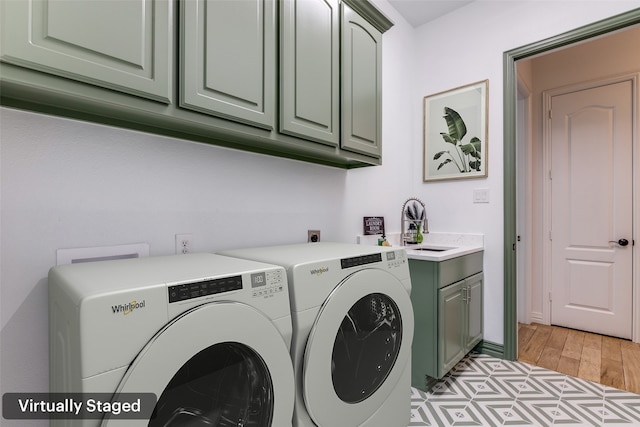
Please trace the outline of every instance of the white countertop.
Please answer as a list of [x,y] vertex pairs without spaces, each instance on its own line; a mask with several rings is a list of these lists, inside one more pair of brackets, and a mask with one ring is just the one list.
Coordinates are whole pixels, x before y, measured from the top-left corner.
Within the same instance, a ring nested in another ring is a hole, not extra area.
[[[409,259],[413,259],[431,261],[443,261],[483,250],[484,246],[483,241],[485,237],[481,234],[471,234],[451,233],[431,232],[424,235],[424,241],[420,244],[408,245],[402,246],[406,251]],[[357,237],[357,243],[377,245],[377,241],[380,236],[366,236],[362,235]],[[400,246],[400,240],[399,233],[391,233],[386,237],[392,246]],[[440,249],[447,249],[443,251],[437,251],[419,250],[420,247]]]

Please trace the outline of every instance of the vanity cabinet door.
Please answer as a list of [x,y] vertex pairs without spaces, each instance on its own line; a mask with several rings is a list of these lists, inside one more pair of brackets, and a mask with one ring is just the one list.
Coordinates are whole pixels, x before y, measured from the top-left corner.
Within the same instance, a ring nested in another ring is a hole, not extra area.
[[339,0],[283,0],[280,5],[281,9],[280,35],[281,39],[280,60],[280,132],[337,147],[339,142],[340,74],[339,35]]
[[470,351],[482,340],[483,334],[483,274],[479,273],[466,279],[465,280],[467,311],[467,327],[465,347],[465,353]]
[[173,22],[173,2],[169,0],[135,0],[119,1],[101,0],[87,1],[65,0],[2,1],[2,61],[54,75],[166,103],[172,102]]
[[439,348],[438,378],[440,378],[461,360],[466,353],[465,348],[466,338],[465,340],[466,322],[467,318],[466,313],[467,308],[465,294],[466,290],[464,280],[438,290],[439,312],[439,338],[438,342]]
[[275,128],[276,42],[276,0],[240,0],[230,1],[208,0],[181,1],[180,107],[186,108],[268,129]]

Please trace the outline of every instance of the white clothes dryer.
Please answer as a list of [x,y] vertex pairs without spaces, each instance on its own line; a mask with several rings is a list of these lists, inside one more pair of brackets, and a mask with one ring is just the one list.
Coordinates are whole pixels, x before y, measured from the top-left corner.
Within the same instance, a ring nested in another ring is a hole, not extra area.
[[291,426],[294,401],[294,375],[289,353],[292,331],[286,274],[282,267],[210,254],[181,255],[95,262],[58,266],[49,271],[50,349],[50,393],[154,393],[157,398],[152,418],[119,420],[115,418],[53,420],[52,425],[79,426],[211,426],[238,427]]
[[296,382],[296,399],[293,425],[299,427],[405,427],[410,423],[411,387],[410,383],[411,353],[414,322],[410,297],[411,283],[405,249],[319,242],[306,244],[234,250],[221,252],[226,255],[281,265],[286,268],[290,290],[293,335],[291,351]]

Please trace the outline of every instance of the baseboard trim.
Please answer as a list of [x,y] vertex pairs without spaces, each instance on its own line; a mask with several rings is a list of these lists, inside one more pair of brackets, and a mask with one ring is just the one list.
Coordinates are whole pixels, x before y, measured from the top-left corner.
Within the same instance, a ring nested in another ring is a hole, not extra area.
[[483,340],[473,349],[480,353],[485,354],[496,357],[501,359],[505,359],[505,352],[504,345],[494,343],[489,341]]
[[543,314],[540,312],[532,312],[531,315],[530,319],[530,323],[535,323],[544,324],[543,319]]

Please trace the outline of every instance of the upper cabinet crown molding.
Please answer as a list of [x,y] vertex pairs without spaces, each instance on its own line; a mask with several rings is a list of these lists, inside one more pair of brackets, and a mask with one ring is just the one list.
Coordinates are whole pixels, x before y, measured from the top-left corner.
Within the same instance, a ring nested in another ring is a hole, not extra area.
[[382,33],[384,33],[393,27],[394,23],[370,2],[365,0],[342,0],[342,2],[346,4],[373,25],[376,29]]

